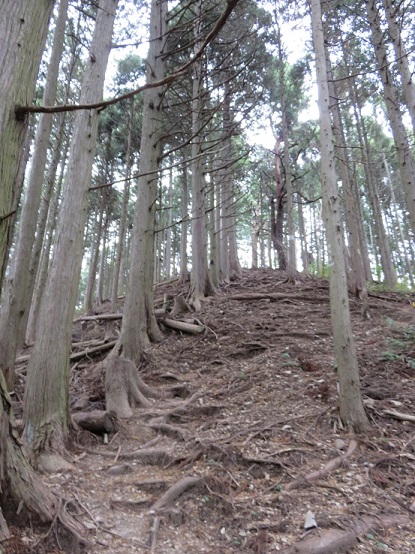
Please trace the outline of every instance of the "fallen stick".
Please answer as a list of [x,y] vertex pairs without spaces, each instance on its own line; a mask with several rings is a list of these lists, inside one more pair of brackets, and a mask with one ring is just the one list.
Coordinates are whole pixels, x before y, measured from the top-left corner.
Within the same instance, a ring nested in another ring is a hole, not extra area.
[[398,412],[391,410],[383,410],[383,413],[391,416],[402,421],[408,421],[414,423],[415,423],[415,416]]
[[352,440],[346,453],[335,458],[327,463],[324,467],[305,476],[301,476],[287,484],[284,488],[286,490],[291,490],[299,488],[306,482],[310,482],[327,476],[334,470],[338,468],[344,461],[351,457],[357,448],[357,442],[354,440]]
[[202,333],[206,328],[202,325],[193,324],[171,319],[169,318],[165,318],[161,320],[164,325],[169,328],[180,331],[192,334],[198,334]]
[[117,343],[116,339],[115,341],[108,342],[103,344],[102,345],[91,348],[87,348],[87,349],[80,352],[75,353],[71,354],[70,359],[71,361],[75,361],[88,356],[92,354],[110,349]]

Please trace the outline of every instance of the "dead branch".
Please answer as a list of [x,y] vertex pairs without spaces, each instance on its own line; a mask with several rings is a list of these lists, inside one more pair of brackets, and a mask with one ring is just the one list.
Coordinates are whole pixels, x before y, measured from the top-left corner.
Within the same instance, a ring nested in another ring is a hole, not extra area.
[[85,357],[87,357],[98,352],[102,352],[111,349],[118,342],[115,340],[113,341],[104,343],[98,346],[91,348],[87,348],[86,350],[79,352],[71,354],[70,359],[71,361],[75,361]]
[[414,423],[415,423],[415,416],[398,412],[391,410],[383,410],[383,413],[391,416],[395,418],[396,419],[403,421],[408,421]]
[[[183,76],[194,63],[202,56],[204,51],[217,35],[223,27],[239,0],[228,0],[224,9],[214,26],[206,36],[193,56],[172,73],[157,81],[150,82],[132,91],[108,101],[103,101],[96,103],[81,105],[42,106],[27,106],[15,105],[15,112],[17,118],[23,114],[30,113],[58,113],[70,111],[98,109],[103,109],[119,102],[130,98],[148,89],[160,87],[169,84],[177,78]],[[12,214],[10,214],[4,217],[8,217]]]
[[117,320],[122,319],[123,315],[122,313],[118,313],[106,314],[102,313],[104,314],[87,315],[81,316],[77,318],[72,322],[75,323],[82,321],[89,321],[110,320]]
[[328,476],[332,471],[336,469],[346,460],[351,457],[357,448],[357,443],[355,440],[351,440],[349,447],[346,453],[337,457],[330,461],[322,468],[307,475],[299,477],[285,486],[285,490],[291,490],[299,488],[306,483]]
[[191,323],[184,322],[167,318],[160,320],[166,327],[191,334],[198,334],[202,333],[205,329],[204,325],[199,325]]

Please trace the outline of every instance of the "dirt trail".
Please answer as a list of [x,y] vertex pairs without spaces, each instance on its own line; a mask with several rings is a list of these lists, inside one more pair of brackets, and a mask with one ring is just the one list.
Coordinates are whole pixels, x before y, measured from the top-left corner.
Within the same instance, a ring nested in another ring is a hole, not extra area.
[[[176,397],[153,401],[152,408],[137,409],[132,419],[121,422],[117,433],[109,436],[109,444],[87,432],[77,433],[73,472],[45,476],[45,480],[66,498],[75,498],[81,506],[80,519],[86,523],[95,543],[91,553],[125,554],[135,552],[210,554],[295,552],[286,548],[299,541],[314,540],[300,552],[336,552],[316,549],[330,535],[359,535],[358,543],[347,547],[346,552],[376,552],[415,553],[413,521],[415,506],[415,422],[402,420],[402,414],[414,417],[415,369],[415,311],[407,294],[380,292],[370,296],[370,319],[362,319],[360,303],[351,300],[353,328],[357,344],[365,402],[372,426],[372,434],[357,438],[357,442],[342,429],[338,416],[336,371],[331,333],[327,281],[302,278],[290,284],[278,270],[245,270],[242,279],[220,290],[217,296],[207,299],[196,319],[207,328],[202,335],[185,335],[166,329],[165,340],[151,348],[141,374],[145,382],[163,391],[175,385]],[[103,407],[103,385],[99,357],[75,362],[72,379],[72,407],[90,410]],[[113,321],[102,326],[95,322],[75,324],[74,342],[109,337],[119,323]],[[156,298],[176,293],[175,284],[157,286]],[[312,511],[318,528],[304,531],[307,511]],[[26,544],[37,537],[27,531]]]

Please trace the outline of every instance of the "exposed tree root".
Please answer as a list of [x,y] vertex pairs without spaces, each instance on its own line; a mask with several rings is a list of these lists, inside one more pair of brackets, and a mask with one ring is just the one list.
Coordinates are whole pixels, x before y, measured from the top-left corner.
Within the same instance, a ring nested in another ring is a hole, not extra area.
[[287,301],[296,300],[310,302],[314,303],[329,302],[329,296],[315,296],[300,294],[271,293],[242,293],[240,294],[235,294],[227,297],[228,300],[244,301],[259,300],[267,299],[271,301]]
[[150,544],[151,552],[155,551],[157,540],[157,536],[161,522],[161,518],[158,512],[172,507],[174,502],[181,496],[191,488],[202,483],[202,478],[194,476],[186,476],[175,483],[152,505],[151,510],[156,512],[150,531]]
[[137,404],[147,408],[151,406],[152,404],[143,393],[140,389],[144,384],[139,377],[137,368],[133,362],[124,358],[116,356],[109,356],[104,363],[105,367],[106,402],[107,410],[116,413],[119,418],[130,418],[133,414],[132,408]]
[[115,433],[117,430],[117,423],[115,414],[100,410],[94,410],[90,412],[77,412],[72,416],[75,423],[84,429],[96,434],[109,433]]
[[351,530],[335,530],[333,529],[321,531],[319,535],[299,542],[280,551],[286,554],[331,554],[335,552],[343,551],[347,552],[357,541],[358,537],[370,531],[378,531],[385,527],[389,527],[393,525],[399,525],[409,523],[409,517],[405,516],[387,516],[381,515],[377,517],[365,517],[355,522]]
[[172,457],[165,449],[159,448],[148,448],[120,454],[119,458],[126,459],[133,459],[144,464],[155,465],[164,465],[169,463],[172,461]]
[[67,511],[60,501],[43,483],[33,470],[23,455],[19,445],[12,438],[7,445],[7,475],[14,501],[18,504],[26,507],[29,512],[36,515],[42,522],[58,522],[62,528],[70,533],[79,543],[86,544],[85,536],[86,532],[84,527]]
[[156,421],[152,421],[147,425],[152,429],[170,437],[181,440],[185,440],[185,433],[178,427],[167,423]]
[[5,519],[2,512],[1,507],[0,508],[0,549],[1,547],[1,542],[2,542],[10,538],[10,533]]
[[175,483],[152,505],[151,510],[155,511],[159,511],[172,506],[174,501],[182,495],[188,490],[201,483],[203,478],[194,476],[186,476]]
[[285,490],[291,490],[295,489],[300,488],[306,483],[328,476],[332,471],[336,469],[346,460],[351,457],[357,448],[357,443],[355,440],[351,440],[349,447],[347,451],[344,455],[341,455],[330,461],[321,469],[304,476],[302,476],[289,483],[285,486]]

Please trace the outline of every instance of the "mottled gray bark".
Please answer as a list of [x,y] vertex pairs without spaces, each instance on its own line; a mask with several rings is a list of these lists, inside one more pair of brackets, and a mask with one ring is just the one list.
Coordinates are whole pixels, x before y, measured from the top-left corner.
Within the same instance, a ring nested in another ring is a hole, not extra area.
[[330,114],[328,81],[320,0],[311,0],[313,42],[315,54],[318,91],[318,100],[320,119],[321,167],[323,206],[323,214],[329,246],[330,274],[330,302],[333,333],[339,380],[340,414],[344,424],[359,432],[369,429],[369,423],[364,410],[361,393],[356,349],[352,332],[350,317],[346,271],[343,256],[343,237],[341,221],[340,202],[335,166],[334,139]]
[[367,12],[378,69],[382,82],[384,93],[385,104],[393,135],[398,161],[402,186],[405,196],[409,219],[413,233],[415,234],[415,160],[411,149],[408,140],[400,109],[399,93],[396,89],[391,71],[390,72],[384,37],[375,0],[365,0]]
[[[34,142],[34,149],[29,177],[20,221],[18,238],[13,259],[13,267],[6,291],[4,302],[0,314],[0,368],[4,373],[9,388],[13,390],[14,382],[14,364],[16,355],[23,345],[25,337],[27,320],[36,274],[36,268],[31,267],[31,255],[35,240],[35,235],[43,185],[47,154],[52,124],[52,114],[41,114]],[[60,61],[63,53],[64,37],[68,4],[68,0],[61,0],[55,30],[51,58],[49,63],[43,98],[43,105],[53,105],[55,100]]]
[[[125,358],[136,362],[140,361],[151,340],[161,339],[161,333],[158,327],[154,312],[153,290],[155,242],[155,218],[158,189],[158,173],[161,152],[162,110],[163,94],[161,88],[151,88],[144,91],[140,159],[137,199],[134,213],[129,280],[126,295],[121,335],[117,351],[122,350]],[[166,37],[165,38],[167,4],[165,0],[152,0],[150,20],[150,45],[147,63],[147,83],[163,79],[165,68],[164,60]]]
[[32,102],[40,59],[45,43],[50,15],[54,4],[54,0],[5,0],[2,4],[2,15],[0,21],[0,137],[0,287],[1,287],[6,268],[7,248],[10,244],[9,236],[13,213],[16,182],[23,157],[25,140],[29,117],[17,118],[14,111],[16,105],[26,105]]
[[[44,450],[63,451],[69,426],[69,357],[72,327],[82,259],[84,231],[87,213],[89,189],[95,150],[99,115],[96,110],[77,111],[64,184],[62,202],[57,227],[57,234],[52,263],[42,300],[38,322],[37,338],[28,367],[24,408],[24,426],[23,438],[27,448],[33,457]],[[81,90],[80,104],[87,104],[102,100],[104,80],[110,50],[117,0],[101,0],[98,5],[94,34],[90,50],[90,57],[85,69]]]

